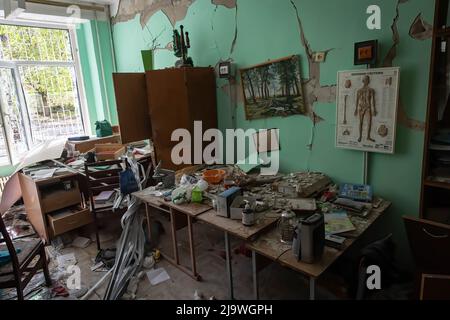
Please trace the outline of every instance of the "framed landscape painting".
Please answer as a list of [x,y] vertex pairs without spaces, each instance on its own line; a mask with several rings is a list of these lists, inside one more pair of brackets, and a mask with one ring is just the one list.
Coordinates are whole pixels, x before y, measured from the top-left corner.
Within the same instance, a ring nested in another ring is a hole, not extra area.
[[294,56],[296,55],[272,61],[240,70],[246,117],[247,120],[259,119],[263,118],[281,116],[282,117],[299,114],[306,114],[304,99],[302,88],[300,65],[299,56]]

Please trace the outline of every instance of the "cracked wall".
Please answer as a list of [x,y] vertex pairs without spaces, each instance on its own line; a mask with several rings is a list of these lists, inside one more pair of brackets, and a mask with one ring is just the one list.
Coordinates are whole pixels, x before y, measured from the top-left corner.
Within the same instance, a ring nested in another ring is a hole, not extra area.
[[[232,1],[220,0],[122,0],[122,8],[117,16],[113,27],[117,62],[120,71],[142,71],[142,63],[139,50],[148,49],[158,35],[159,50],[155,51],[155,67],[160,68],[172,66],[175,61],[170,46],[172,27],[183,24],[190,33],[192,48],[190,52],[197,66],[216,66],[219,61],[232,60],[239,68],[294,54],[300,54],[304,91],[308,106],[308,116],[296,116],[246,121],[242,104],[242,93],[239,80],[229,83],[221,79],[217,80],[219,126],[223,129],[232,127],[232,117],[235,113],[237,126],[244,128],[280,128],[281,150],[281,169],[287,171],[307,169],[325,172],[338,181],[361,183],[363,162],[361,152],[338,149],[334,147],[336,108],[335,104],[337,71],[360,68],[353,66],[353,43],[378,38],[380,45],[380,66],[397,66],[401,67],[400,91],[401,101],[399,106],[396,155],[370,155],[369,181],[374,187],[375,193],[394,200],[394,212],[417,214],[420,184],[420,171],[422,159],[423,133],[428,91],[428,79],[431,45],[427,28],[433,20],[433,9],[429,4],[429,0],[402,0],[378,1],[381,8],[382,30],[368,30],[366,26],[366,9],[374,1],[366,0],[237,0]],[[320,64],[312,61],[312,54],[317,51],[328,51],[326,61]]]

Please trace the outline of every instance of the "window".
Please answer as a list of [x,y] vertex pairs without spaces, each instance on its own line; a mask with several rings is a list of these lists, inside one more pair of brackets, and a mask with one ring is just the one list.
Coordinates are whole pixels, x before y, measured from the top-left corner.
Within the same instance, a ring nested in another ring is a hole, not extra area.
[[80,135],[85,133],[77,74],[78,68],[71,43],[71,30],[61,29],[8,25],[0,25],[0,128],[0,165],[8,164],[15,161],[35,144],[62,136]]

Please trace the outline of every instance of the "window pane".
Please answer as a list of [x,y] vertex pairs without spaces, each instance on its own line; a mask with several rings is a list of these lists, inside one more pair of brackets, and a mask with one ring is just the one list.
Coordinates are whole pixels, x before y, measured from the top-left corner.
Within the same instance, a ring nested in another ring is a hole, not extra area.
[[10,162],[9,160],[6,141],[4,137],[3,128],[0,133],[0,166],[10,164]]
[[73,61],[72,56],[69,35],[67,30],[30,27],[7,25],[0,25],[0,60],[4,60],[9,61],[14,60],[37,61]]
[[66,66],[20,66],[19,70],[27,104],[31,125],[32,136],[35,143],[51,139],[60,136],[64,136],[79,135],[84,133],[80,111],[80,106],[77,89],[74,68]]
[[28,149],[27,141],[20,103],[17,94],[16,82],[13,73],[12,69],[0,67],[0,104],[3,117],[4,127],[4,132],[10,144],[11,153],[13,160],[17,160],[19,156],[26,152]]

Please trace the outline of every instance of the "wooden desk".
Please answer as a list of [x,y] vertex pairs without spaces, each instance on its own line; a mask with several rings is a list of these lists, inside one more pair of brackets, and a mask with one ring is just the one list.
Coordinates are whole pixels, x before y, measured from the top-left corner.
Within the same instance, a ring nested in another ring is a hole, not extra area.
[[249,241],[258,235],[274,225],[279,220],[279,214],[275,214],[269,210],[267,211],[256,214],[256,223],[251,227],[244,226],[240,220],[234,220],[217,215],[215,210],[210,210],[196,217],[199,220],[205,222],[218,229],[224,231],[225,247],[227,268],[227,272],[229,283],[229,295],[230,299],[234,299],[234,294],[231,259],[231,251],[229,235],[235,236],[245,241]]
[[315,280],[322,274],[381,216],[385,213],[392,203],[388,201],[384,201],[378,208],[372,210],[370,214],[365,218],[349,215],[350,219],[355,226],[356,230],[345,234],[347,238],[342,249],[337,249],[325,246],[324,252],[320,260],[312,264],[303,262],[297,260],[292,251],[290,245],[283,244],[279,239],[279,235],[277,230],[272,230],[262,235],[255,241],[247,243],[247,247],[252,250],[252,263],[254,287],[254,293],[255,299],[259,299],[257,272],[257,253],[269,259],[303,274],[310,278],[310,298],[315,299]]
[[[161,198],[149,194],[147,189],[141,191],[133,193],[134,196],[144,202],[146,206],[146,211],[148,231],[150,236],[150,216],[148,206],[167,213],[170,214],[171,230],[173,245],[173,258],[161,252],[164,258],[190,276],[197,280],[201,279],[200,275],[197,273],[195,255],[193,237],[193,230],[192,226],[194,218],[211,209],[210,205],[193,203],[176,205],[172,202],[168,202]],[[188,228],[188,232],[191,261],[191,269],[189,269],[180,264],[178,251],[176,231],[187,226]]]
[[[30,176],[23,173],[19,173],[19,180],[22,192],[23,199],[29,220],[40,237],[47,243],[55,236],[91,223],[93,220],[90,210],[86,207],[81,196],[79,185],[81,176],[76,173],[68,172],[56,174],[52,177],[43,179],[34,179]],[[67,190],[64,188],[63,183],[70,183],[71,187]]]

